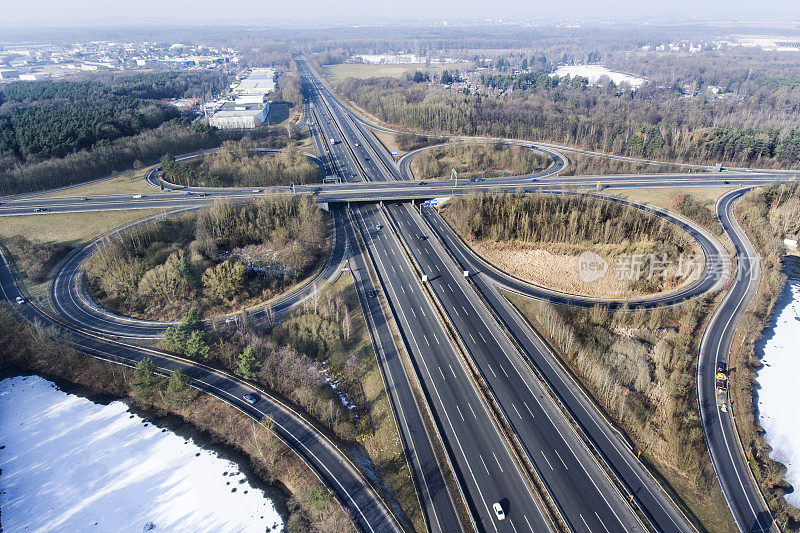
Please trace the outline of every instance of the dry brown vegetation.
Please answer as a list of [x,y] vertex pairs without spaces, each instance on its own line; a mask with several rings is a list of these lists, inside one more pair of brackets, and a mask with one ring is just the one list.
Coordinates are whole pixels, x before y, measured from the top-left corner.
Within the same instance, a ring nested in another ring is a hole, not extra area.
[[792,489],[785,479],[786,467],[770,458],[771,448],[764,438],[764,433],[757,420],[756,371],[761,364],[754,348],[770,321],[773,309],[787,280],[781,269],[782,256],[785,252],[782,241],[786,234],[795,235],[800,231],[800,185],[794,184],[781,186],[773,185],[752,191],[743,197],[736,209],[738,219],[759,252],[762,277],[759,289],[738,325],[729,363],[732,378],[731,394],[736,415],[737,426],[750,466],[775,517],[780,523],[787,522],[794,528],[800,527],[800,510],[787,503],[783,496]]
[[43,281],[52,267],[69,252],[70,246],[64,243],[44,242],[34,242],[21,235],[17,235],[7,240],[7,246],[15,258],[18,266],[28,280],[34,283],[39,283]]
[[199,212],[155,221],[108,240],[86,263],[87,286],[92,297],[106,308],[126,315],[155,319],[176,319],[193,306],[205,313],[232,310],[268,299],[308,275],[325,255],[326,245],[325,219],[321,210],[308,197],[263,197],[249,204],[216,203]]
[[695,382],[696,356],[704,320],[712,306],[711,299],[694,299],[677,308],[610,312],[602,308],[584,309],[555,306],[511,294],[505,295],[544,337],[605,411],[631,439],[644,459],[655,467],[709,531],[730,531],[735,529],[715,477],[700,424]]
[[44,376],[65,379],[95,394],[102,394],[118,398],[130,397],[137,406],[156,416],[174,414],[211,436],[212,440],[223,443],[246,454],[259,477],[268,484],[285,488],[291,495],[287,503],[289,514],[286,524],[287,531],[356,532],[355,528],[349,516],[320,483],[312,471],[270,431],[222,401],[204,394],[190,394],[179,404],[167,401],[165,380],[158,381],[158,394],[142,394],[135,384],[134,372],[122,366],[98,360],[67,347],[64,338],[56,330],[20,323],[5,306],[0,306],[0,368],[23,368]]
[[[472,195],[459,198],[448,203],[444,212],[445,218],[476,252],[489,262],[513,276],[551,289],[597,297],[625,297],[671,290],[694,281],[702,270],[702,258],[696,245],[687,234],[663,219],[630,207],[590,197],[546,195]],[[581,281],[577,257],[586,249],[601,255],[610,266],[604,278],[589,282]],[[688,260],[693,254],[697,260],[692,269],[688,268]],[[669,264],[661,264],[665,254]],[[682,255],[685,263],[679,263]]]
[[455,169],[460,177],[465,179],[528,174],[545,169],[550,163],[550,158],[529,148],[494,143],[492,144],[447,144],[424,151],[416,155],[410,165],[415,179],[442,179],[450,177],[451,169]]

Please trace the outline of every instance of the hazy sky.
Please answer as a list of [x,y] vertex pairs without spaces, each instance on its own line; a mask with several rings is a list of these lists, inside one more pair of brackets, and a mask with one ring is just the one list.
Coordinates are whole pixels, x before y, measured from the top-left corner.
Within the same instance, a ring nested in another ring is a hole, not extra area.
[[308,0],[297,2],[258,0],[242,0],[231,2],[216,0],[1,0],[0,5],[0,26],[14,26],[122,25],[141,23],[155,24],[244,23],[268,24],[272,22],[364,22],[389,19],[438,19],[493,18],[516,19],[544,18],[573,19],[582,17],[609,19],[620,19],[666,17],[672,19],[759,20],[800,21],[800,0],[642,0],[376,0]]

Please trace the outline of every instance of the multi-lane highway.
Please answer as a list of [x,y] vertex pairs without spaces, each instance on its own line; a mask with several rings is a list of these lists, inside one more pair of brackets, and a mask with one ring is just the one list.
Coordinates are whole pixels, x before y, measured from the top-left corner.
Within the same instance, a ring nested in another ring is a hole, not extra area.
[[[676,304],[722,287],[727,282],[727,253],[717,239],[695,223],[652,207],[633,205],[669,219],[690,234],[704,251],[706,270],[697,282],[662,296],[626,301],[593,299],[555,292],[511,277],[480,258],[430,209],[417,210],[399,201],[448,197],[470,191],[557,191],[594,188],[756,186],[793,177],[781,172],[742,172],[571,177],[557,176],[569,163],[552,145],[511,141],[549,154],[554,164],[539,174],[472,182],[409,182],[408,164],[414,152],[395,162],[366,127],[369,123],[341,103],[302,60],[298,62],[308,100],[305,116],[324,172],[338,175],[342,183],[262,190],[169,187],[165,190],[134,196],[110,195],[87,198],[25,196],[1,200],[0,216],[119,209],[194,209],[218,198],[245,201],[266,192],[308,194],[331,206],[334,239],[330,259],[312,281],[269,305],[277,314],[288,310],[312,294],[315,286],[335,277],[345,262],[353,273],[427,524],[429,530],[543,531],[561,527],[574,531],[691,531],[693,527],[556,358],[501,294],[502,289],[560,304],[652,307]],[[757,255],[731,213],[741,190],[726,194],[717,205],[718,216],[736,249],[738,268],[728,295],[709,323],[702,343],[698,371],[698,390],[702,419],[712,459],[735,519],[743,531],[768,531],[774,525],[743,457],[733,422],[714,402],[714,377],[717,361],[726,361],[735,326],[758,285]],[[20,308],[27,318],[49,321],[72,331],[75,345],[91,354],[131,364],[149,354],[164,369],[185,368],[199,386],[248,411],[239,399],[248,385],[227,374],[100,336],[157,338],[169,324],[116,317],[92,303],[80,284],[81,266],[97,246],[95,242],[74,252],[58,271],[50,293],[56,317],[28,304]],[[255,407],[281,419],[280,436],[301,455],[336,492],[364,530],[379,531],[398,527],[376,494],[343,455],[288,408],[266,395]],[[19,291],[5,262],[0,270],[0,286],[10,301]],[[400,331],[403,345],[396,345],[381,303],[383,297]],[[457,490],[448,489],[443,471],[453,469]],[[465,502],[470,518],[460,524],[459,501]],[[500,502],[507,516],[501,521],[491,506]],[[444,445],[444,457],[434,452],[438,440]],[[433,428],[423,421],[430,412]],[[412,389],[420,386],[422,400]]]
[[[419,356],[426,368],[439,368],[426,378],[436,387],[447,387],[454,379],[461,389],[468,388],[470,375],[454,370],[463,366],[455,349],[447,342],[444,348],[433,348],[434,339],[441,347],[444,330],[427,334],[428,319],[435,310],[426,304],[426,297],[418,276],[403,258],[403,247],[410,249],[416,263],[428,274],[428,285],[438,299],[447,321],[453,326],[468,357],[474,359],[481,375],[479,379],[489,387],[492,401],[497,402],[502,410],[500,423],[507,424],[521,443],[528,462],[542,481],[546,495],[555,501],[560,515],[568,528],[575,531],[612,530],[637,531],[642,526],[602,468],[590,454],[519,353],[505,336],[486,308],[466,284],[460,271],[436,241],[423,238],[421,223],[406,206],[390,205],[385,211],[375,208],[363,213],[362,232],[379,232],[369,250],[376,250],[379,266],[386,263],[389,295],[403,312],[399,322],[409,321],[409,327],[403,328],[420,344],[425,341]],[[355,121],[346,126],[356,135],[343,141],[354,144],[351,148],[364,168],[371,168],[374,179],[394,179],[398,177],[397,168],[383,160],[381,165],[372,162],[383,154],[370,135],[358,130]],[[442,403],[441,411],[456,413],[463,422],[470,418],[459,409],[465,400],[457,396]],[[382,259],[380,249],[388,244],[392,246]],[[478,451],[487,474],[492,471]],[[396,237],[387,231],[386,221],[397,233]],[[328,108],[337,108],[332,102]]]
[[[553,529],[511,452],[507,448],[478,392],[457,357],[442,324],[438,320],[410,267],[404,260],[398,243],[386,229],[387,222],[375,204],[354,206],[354,217],[372,259],[382,287],[396,318],[400,330],[439,433],[454,470],[473,521],[481,531],[545,531]],[[318,127],[325,139],[333,138],[340,141],[333,145],[327,144],[333,167],[344,179],[381,178],[382,174],[369,163],[368,155],[361,151],[359,156],[353,157],[353,149],[364,140],[352,131],[346,121],[335,122],[337,113],[317,98],[320,93],[310,89],[306,94],[317,109]],[[497,520],[492,509],[493,503],[504,503],[509,514],[508,519],[502,522]],[[355,141],[343,139],[342,131],[350,134]],[[465,418],[461,409],[468,410],[472,418]],[[451,377],[448,381],[442,373],[446,368]]]
[[[644,501],[640,501],[643,510],[658,528],[666,531],[680,528],[684,525],[683,518],[670,504],[667,499],[654,487],[655,483],[632,457],[631,453],[617,443],[605,424],[599,423],[596,416],[586,416],[591,410],[583,407],[583,416],[576,417],[583,420],[582,427],[590,430],[586,433],[605,457],[617,455],[617,460],[609,461],[616,472],[640,499],[644,496]],[[727,265],[724,260],[727,256],[719,242],[697,225],[682,219],[676,221],[673,216],[673,221],[694,236],[700,244],[706,256],[706,270],[703,278],[685,290],[668,295],[661,301],[651,303],[637,302],[646,305],[665,305],[678,303],[688,297],[719,288],[726,280]],[[743,498],[731,497],[731,488],[724,482],[726,495],[735,514],[737,508],[750,509],[750,521],[736,518],[743,530],[752,530],[754,522],[757,528],[765,522],[769,523],[769,515],[759,497],[758,490],[754,489],[747,469],[744,465],[735,477],[741,480],[739,484],[740,492],[751,493]],[[471,267],[491,271],[495,276],[483,285],[485,297],[490,300],[492,293],[497,296],[496,285],[501,285],[509,279],[498,274],[497,270],[484,263],[476,265],[474,261],[480,259],[471,254],[464,254],[462,258],[462,267],[467,270]],[[529,343],[536,338],[524,333],[520,334],[519,321],[509,311],[507,302],[500,298],[496,298],[494,307],[495,312],[506,313],[505,324],[521,344]],[[551,375],[547,382],[554,384],[562,399],[573,398],[573,402],[566,401],[572,414],[576,414],[576,405],[580,404],[575,393],[575,387],[563,387],[567,380],[561,379],[554,382]],[[736,446],[738,442],[735,432],[730,429],[730,419],[716,410],[715,405],[712,409],[719,424],[728,426],[728,435],[720,440],[728,449],[732,444]],[[754,282],[751,276],[737,276],[737,282],[733,292],[734,296],[729,297],[729,301],[734,300],[736,304],[726,304],[740,306],[750,298],[746,295],[736,298],[736,286],[743,286],[752,292]],[[713,399],[713,382],[714,364],[701,361],[700,372],[702,377],[704,366],[709,367],[706,371],[706,389],[710,381],[711,396]],[[711,175],[702,177],[705,184],[715,181],[721,185],[731,185],[731,176],[725,176],[723,179]],[[536,361],[531,352],[539,354],[537,367],[542,368],[541,341],[538,346],[530,346],[525,350],[527,355]],[[729,209],[723,205],[717,214],[730,234]],[[729,318],[724,322],[728,328],[735,323],[736,316],[730,316],[724,309],[718,314]],[[710,344],[708,337],[704,340],[704,347],[713,343],[714,331],[718,328],[712,323],[709,329],[709,336],[713,338]],[[746,237],[737,244],[737,250],[741,255],[745,250]],[[463,243],[451,242],[451,249],[464,251]],[[746,173],[733,179],[740,182],[753,178]],[[737,447],[733,455],[740,465],[744,464]],[[663,177],[659,176],[648,180],[651,185],[655,184]],[[723,200],[729,202],[739,195],[733,194]],[[719,458],[714,458],[715,466],[721,471]],[[438,220],[441,236],[446,230]],[[776,177],[781,180],[788,178],[786,173]],[[641,485],[649,485],[648,490],[643,493]],[[730,478],[734,476],[720,473],[722,478]],[[715,445],[710,443],[713,457]],[[638,186],[635,184],[618,184],[625,186]],[[467,327],[465,331],[474,331],[473,327]],[[662,216],[672,216],[665,213],[658,213]],[[363,138],[369,137],[362,131]],[[431,229],[437,221],[431,222]],[[556,368],[550,362],[550,369]],[[413,233],[410,242],[415,240]],[[747,279],[746,283],[738,278]],[[746,251],[752,254],[752,248]],[[703,394],[701,385],[701,403]],[[746,260],[739,260],[741,265]],[[717,349],[724,349],[727,354],[727,347]],[[686,182],[691,181],[683,177]],[[581,409],[577,409],[579,416]],[[415,231],[420,229],[416,226]]]

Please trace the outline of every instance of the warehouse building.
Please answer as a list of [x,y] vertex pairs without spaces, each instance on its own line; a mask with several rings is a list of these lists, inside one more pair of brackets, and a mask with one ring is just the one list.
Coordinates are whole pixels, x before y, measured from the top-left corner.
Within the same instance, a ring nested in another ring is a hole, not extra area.
[[267,68],[254,69],[243,79],[238,84],[233,86],[231,91],[235,98],[248,97],[261,97],[263,102],[267,94],[275,90],[275,70]]
[[214,114],[209,120],[210,125],[223,129],[250,129],[258,127],[264,123],[269,112],[269,103],[247,103],[225,102]]

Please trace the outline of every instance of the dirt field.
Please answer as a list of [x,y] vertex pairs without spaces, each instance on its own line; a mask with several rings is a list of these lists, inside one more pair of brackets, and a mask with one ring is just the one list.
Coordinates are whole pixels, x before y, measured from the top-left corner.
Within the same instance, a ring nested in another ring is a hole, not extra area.
[[[469,242],[473,249],[487,261],[511,275],[534,284],[558,291],[594,297],[633,297],[649,293],[632,289],[626,273],[630,272],[622,262],[614,259],[623,254],[637,253],[626,247],[606,245],[593,247],[591,251],[600,255],[608,262],[609,267],[604,277],[591,282],[585,282],[581,280],[578,264],[578,257],[586,248],[568,245],[542,245],[538,246],[527,243],[509,242],[487,242]],[[668,290],[688,284],[697,279],[701,270],[679,282],[669,284],[663,289]],[[663,276],[668,279],[677,271],[674,265],[664,271]],[[637,250],[647,249],[646,243],[639,243]],[[649,275],[649,268],[643,267],[642,275]]]
[[374,77],[401,77],[408,73],[412,74],[417,71],[439,74],[444,70],[465,70],[473,67],[472,63],[432,64],[428,66],[424,63],[402,64],[357,64],[348,63],[325,66],[323,72],[330,82],[334,84],[347,78],[353,78],[364,79]]

